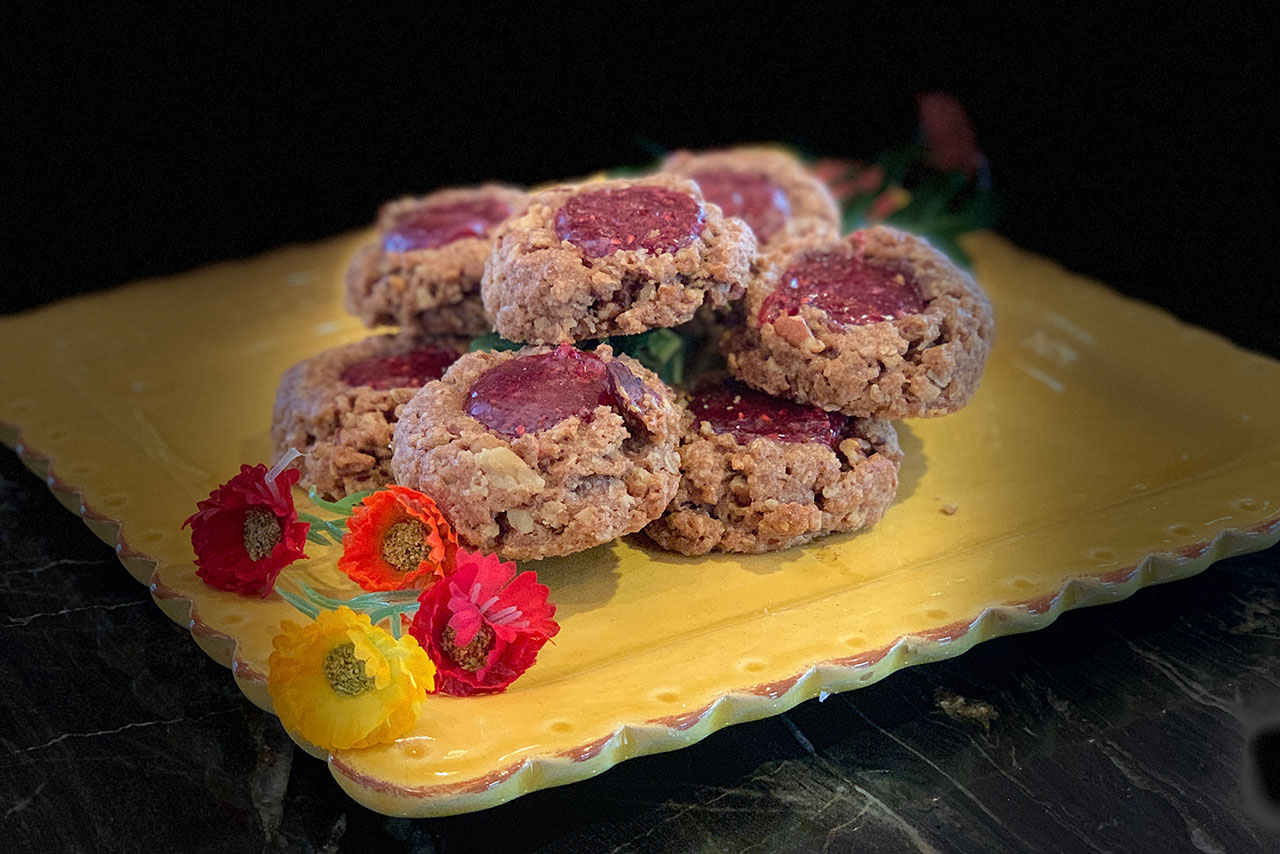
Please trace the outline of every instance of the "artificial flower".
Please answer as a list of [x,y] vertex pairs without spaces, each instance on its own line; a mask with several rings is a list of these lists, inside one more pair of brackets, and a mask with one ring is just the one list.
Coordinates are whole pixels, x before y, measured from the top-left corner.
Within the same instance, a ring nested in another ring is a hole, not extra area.
[[301,625],[286,621],[274,641],[274,650],[269,660],[268,686],[276,713],[285,727],[321,749],[329,751],[364,747],[393,741],[411,729],[419,715],[425,695],[435,673],[435,666],[416,640],[408,635],[397,640],[390,633],[372,625],[369,617],[344,606],[334,611],[321,611],[313,622]]
[[869,164],[855,160],[832,158],[821,158],[813,164],[812,171],[817,178],[826,184],[837,200],[843,203],[874,193],[881,188],[885,179],[885,170],[880,164]]
[[888,188],[874,199],[867,211],[866,217],[872,221],[883,221],[909,205],[912,197],[911,193],[901,187],[896,186]]
[[419,599],[420,607],[409,629],[436,664],[435,691],[456,696],[501,692],[534,663],[540,648],[560,630],[554,619],[555,606],[548,601],[549,588],[537,582],[535,572],[518,573],[514,562],[501,562],[496,555],[480,555],[458,550],[455,571],[426,590]]
[[972,177],[984,167],[986,161],[978,146],[976,133],[965,111],[958,100],[944,93],[933,92],[918,95],[917,104],[921,131],[926,145],[928,162],[931,166],[944,172],[961,171]]
[[290,490],[300,477],[298,470],[286,467],[298,454],[284,456],[270,471],[263,463],[255,466],[242,465],[240,474],[213,490],[209,498],[197,503],[197,511],[182,524],[192,528],[191,537],[196,556],[197,574],[207,585],[244,595],[268,596],[281,569],[306,556],[303,551],[309,525],[299,521]]
[[343,539],[343,552],[337,566],[366,591],[386,591],[427,585],[436,577],[445,575],[452,570],[458,548],[456,534],[432,499],[421,493],[405,487],[393,485],[371,494],[355,507]]

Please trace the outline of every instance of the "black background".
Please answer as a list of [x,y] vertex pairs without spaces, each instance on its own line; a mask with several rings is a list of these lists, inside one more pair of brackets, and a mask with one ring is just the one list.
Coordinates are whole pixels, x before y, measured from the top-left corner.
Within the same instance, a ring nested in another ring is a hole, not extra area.
[[1261,130],[1277,102],[1263,19],[1236,12],[1199,22],[1155,12],[1059,14],[948,5],[947,11],[898,5],[887,15],[858,6],[844,17],[810,6],[690,20],[649,6],[625,20],[607,20],[601,9],[556,13],[545,7],[518,21],[496,7],[446,15],[427,7],[377,6],[338,17],[315,10],[268,19],[209,12],[65,14],[28,10],[4,32],[11,178],[9,240],[1,271],[6,309],[22,309],[62,296],[321,237],[370,223],[379,202],[401,194],[492,178],[530,184],[651,159],[653,147],[707,147],[749,140],[781,140],[818,154],[867,158],[913,138],[916,93],[936,89],[956,95],[969,110],[1004,204],[1000,229],[1013,240],[1256,349],[1280,352],[1272,300],[1274,264],[1269,263],[1275,159]]

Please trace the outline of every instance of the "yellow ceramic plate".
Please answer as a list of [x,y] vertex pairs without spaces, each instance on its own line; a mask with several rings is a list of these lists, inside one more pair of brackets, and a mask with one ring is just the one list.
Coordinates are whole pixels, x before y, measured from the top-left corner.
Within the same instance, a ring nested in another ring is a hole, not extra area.
[[[333,754],[329,764],[336,779],[358,801],[384,813],[422,817],[490,807],[531,790],[581,780],[627,758],[685,746],[729,724],[776,714],[820,693],[857,688],[907,665],[952,656],[989,637],[1046,626],[1064,609],[1124,598],[1143,585],[1192,575],[1221,557],[1269,546],[1280,538],[1280,365],[1072,274],[987,232],[963,241],[997,309],[999,340],[974,403],[956,415],[899,426],[906,457],[898,502],[870,533],[832,538],[771,556],[689,559],[659,552],[636,537],[572,557],[529,564],[551,588],[563,630],[530,672],[503,695],[464,699],[431,696],[415,733],[390,746]],[[207,588],[194,577],[189,537],[178,527],[202,497],[246,462],[270,462],[269,421],[276,379],[298,359],[368,334],[341,309],[339,273],[365,235],[359,234],[74,300],[0,322],[9,370],[0,377],[0,432],[100,536],[116,546],[126,566],[215,659],[231,666],[246,695],[269,708],[264,679],[273,633],[296,613],[281,599],[249,600]],[[307,571],[340,586],[330,551],[313,547]]]

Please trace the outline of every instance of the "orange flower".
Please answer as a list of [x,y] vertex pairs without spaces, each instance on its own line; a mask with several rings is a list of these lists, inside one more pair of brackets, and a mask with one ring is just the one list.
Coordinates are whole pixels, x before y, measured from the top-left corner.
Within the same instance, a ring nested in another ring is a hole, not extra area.
[[456,534],[432,499],[414,490],[399,486],[391,486],[367,496],[354,510],[343,539],[343,552],[337,566],[366,591],[385,591],[427,586],[437,576],[442,577],[452,572],[458,547]]

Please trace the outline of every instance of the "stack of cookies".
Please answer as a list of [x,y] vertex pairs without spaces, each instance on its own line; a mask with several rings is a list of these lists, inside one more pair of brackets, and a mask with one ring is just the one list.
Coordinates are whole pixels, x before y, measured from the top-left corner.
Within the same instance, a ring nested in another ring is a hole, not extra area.
[[400,326],[400,333],[379,335],[319,354],[292,367],[283,377],[275,401],[272,436],[278,454],[293,447],[303,454],[301,483],[329,500],[391,484],[391,437],[401,409],[426,383],[439,379],[450,365],[469,348],[472,338],[492,329],[484,313],[479,289],[494,227],[525,207],[525,192],[496,184],[470,189],[445,189],[420,198],[405,198],[385,204],[379,212],[376,239],[361,249],[350,264],[345,278],[346,308],[369,326]]
[[[919,238],[879,225],[841,238],[838,207],[825,187],[788,153],[764,147],[701,154],[676,153],[652,176],[553,187],[527,195],[500,185],[448,191],[384,206],[377,238],[354,258],[346,279],[348,308],[370,324],[399,323],[399,335],[380,336],[306,360],[286,373],[277,398],[273,435],[280,451],[293,446],[308,455],[302,479],[330,498],[393,481],[429,494],[448,516],[464,546],[522,559],[568,554],[642,530],[659,546],[686,554],[771,551],[874,524],[893,501],[901,458],[892,419],[946,414],[967,403],[982,375],[993,327],[990,305],[971,278]],[[727,372],[695,377],[678,393],[632,357],[584,342],[683,325],[720,348]],[[492,330],[521,349],[466,353],[468,337]]]

